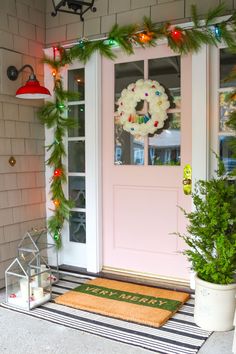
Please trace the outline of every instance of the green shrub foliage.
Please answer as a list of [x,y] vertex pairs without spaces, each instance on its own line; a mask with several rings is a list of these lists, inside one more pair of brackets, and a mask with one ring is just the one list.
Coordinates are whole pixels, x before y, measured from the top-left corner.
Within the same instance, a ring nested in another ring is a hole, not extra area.
[[177,234],[183,238],[189,247],[184,251],[192,265],[192,268],[201,279],[212,283],[221,284],[229,284],[235,282],[234,274],[236,267],[236,187],[235,180],[231,180],[226,176],[223,163],[218,157],[218,166],[215,177],[207,181],[201,180],[196,183],[195,190],[192,196],[194,205],[194,211],[189,213],[182,209],[185,215],[188,220],[187,233],[183,235]]

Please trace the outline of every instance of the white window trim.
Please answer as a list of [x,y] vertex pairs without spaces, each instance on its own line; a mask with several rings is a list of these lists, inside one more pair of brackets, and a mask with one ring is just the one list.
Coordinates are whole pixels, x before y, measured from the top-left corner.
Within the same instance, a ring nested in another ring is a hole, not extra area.
[[214,47],[210,48],[210,83],[211,87],[210,106],[210,160],[210,174],[211,176],[215,175],[215,171],[217,170],[217,160],[211,152],[212,150],[220,156],[219,145],[220,147],[219,140],[220,135],[227,136],[235,136],[234,132],[231,133],[227,132],[221,132],[219,128],[220,116],[219,93],[224,91],[224,90],[228,91],[232,90],[232,87],[220,88],[220,50],[228,47],[222,43],[218,47]]
[[192,179],[193,189],[195,183],[200,179],[208,179],[209,161],[208,153],[209,149],[209,99],[208,95],[209,89],[209,78],[208,61],[209,55],[208,48],[205,44],[198,53],[192,54]]
[[85,124],[86,134],[86,146],[85,146],[87,158],[86,159],[86,206],[88,222],[86,223],[87,245],[87,271],[96,273],[100,271],[102,267],[102,195],[101,158],[101,77],[101,58],[100,54],[96,52],[91,58],[86,65],[86,70],[85,103],[87,119]]

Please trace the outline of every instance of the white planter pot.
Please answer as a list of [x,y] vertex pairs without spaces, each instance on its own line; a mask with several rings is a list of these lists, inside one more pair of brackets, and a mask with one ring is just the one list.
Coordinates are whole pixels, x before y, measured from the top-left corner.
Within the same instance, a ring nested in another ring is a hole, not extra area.
[[236,301],[235,297],[236,295],[236,283],[227,285],[220,285],[207,282],[200,279],[196,275],[195,280],[195,296],[194,319],[196,324],[200,327],[206,330],[211,331],[227,331],[233,329],[233,324]]

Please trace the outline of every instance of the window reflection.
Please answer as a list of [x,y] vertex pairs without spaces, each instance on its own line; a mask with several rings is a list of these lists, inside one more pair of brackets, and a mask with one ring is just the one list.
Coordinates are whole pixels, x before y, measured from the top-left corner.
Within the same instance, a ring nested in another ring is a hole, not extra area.
[[80,68],[82,69],[69,70],[68,73],[68,90],[73,92],[77,92],[80,94],[79,99],[81,101],[83,101],[85,98],[85,72],[84,68]]
[[220,151],[220,157],[224,163],[226,171],[229,172],[231,172],[235,167],[236,169],[236,158],[233,157],[232,144],[236,145],[236,137],[228,136],[221,136],[219,137]]
[[84,212],[71,212],[69,224],[70,234],[70,241],[73,242],[82,243],[86,243],[86,216]]
[[232,87],[236,86],[236,79],[234,78],[235,79],[225,81],[226,77],[227,79],[228,77],[236,63],[236,54],[234,54],[230,53],[227,49],[220,49],[220,86],[221,88],[228,87]]
[[83,141],[69,141],[68,144],[68,168],[69,172],[85,172],[85,142]]
[[141,138],[136,138],[132,135],[124,130],[122,126],[119,123],[115,125],[115,164],[120,165],[144,165],[144,138],[140,137]]
[[[137,80],[145,78],[144,77],[144,61],[134,61],[136,62],[123,63],[115,64],[115,102],[119,99],[122,91],[124,89],[130,84],[137,81]],[[115,106],[115,110],[116,112],[116,108]]]
[[230,94],[230,92],[228,91],[226,92],[221,92],[219,95],[219,103],[220,111],[219,130],[222,132],[228,132],[232,131],[231,129],[227,127],[226,122],[227,122],[230,115],[235,109],[236,107],[236,101],[234,100],[227,100],[227,98]]
[[176,166],[180,165],[180,154],[181,134],[180,127],[181,123],[180,118],[181,117],[180,113],[175,113],[173,114],[169,114],[166,122],[164,128],[152,137],[149,138],[149,165],[165,165]]
[[85,177],[77,176],[69,176],[69,198],[74,201],[76,209],[77,208],[85,208],[86,199],[85,190]]
[[165,89],[167,95],[170,102],[170,108],[181,108],[181,88],[180,90],[181,85],[180,81],[181,73],[181,61],[180,56],[173,56],[171,57],[159,58],[155,59],[151,59],[148,61],[149,67],[149,79],[158,81]]
[[71,106],[70,105],[68,112],[68,117],[73,119],[75,121],[75,125],[73,128],[69,128],[68,131],[68,137],[84,137],[85,135],[85,106],[83,105],[75,105]]

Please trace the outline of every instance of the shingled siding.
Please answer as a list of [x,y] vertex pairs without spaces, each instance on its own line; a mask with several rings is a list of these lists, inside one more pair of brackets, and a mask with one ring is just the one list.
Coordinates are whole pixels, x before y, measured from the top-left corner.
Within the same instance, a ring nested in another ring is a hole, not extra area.
[[[45,225],[45,191],[44,172],[45,168],[44,159],[44,129],[38,121],[36,114],[38,105],[42,105],[42,101],[16,99],[12,85],[20,86],[22,82],[28,76],[25,72],[14,85],[7,77],[5,68],[9,65],[16,65],[18,69],[25,64],[30,64],[34,67],[39,81],[43,82],[43,65],[39,62],[43,54],[43,48],[45,44],[45,0],[9,0],[0,2],[0,54],[1,68],[0,113],[0,288],[4,286],[4,273],[6,268],[17,253],[17,246],[21,238],[28,229],[34,226]],[[12,168],[8,162],[11,155],[15,157],[17,163]]]
[[[199,0],[195,1],[191,0],[108,0],[100,0],[94,1],[98,11],[94,13],[90,11],[85,14],[85,20],[83,24],[80,20],[78,16],[64,13],[60,13],[55,17],[51,17],[52,5],[52,0],[47,0],[46,5],[46,46],[54,44],[73,41],[81,37],[87,37],[92,38],[102,34],[106,34],[111,28],[113,24],[117,23],[121,25],[132,23],[139,23],[145,15],[151,18],[153,22],[157,22],[173,21],[178,23],[189,19],[191,6],[194,2],[197,5],[200,14],[204,14],[210,7],[214,7],[224,1],[216,0]],[[236,0],[225,0],[224,2],[228,11],[236,7]]]

